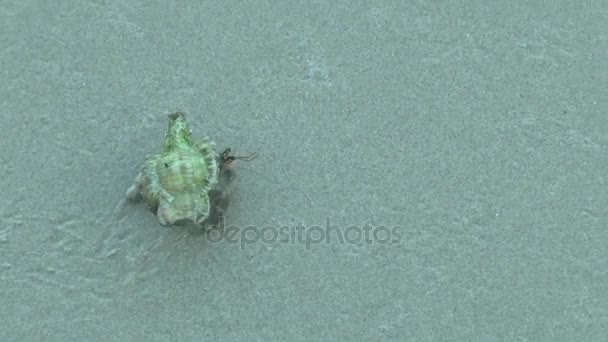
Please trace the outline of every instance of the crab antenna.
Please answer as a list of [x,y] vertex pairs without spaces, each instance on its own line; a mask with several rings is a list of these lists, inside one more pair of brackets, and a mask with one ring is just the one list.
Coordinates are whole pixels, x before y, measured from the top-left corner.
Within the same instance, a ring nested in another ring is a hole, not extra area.
[[258,155],[256,155],[258,154],[254,152],[246,156],[234,156],[234,159],[249,161],[256,159]]

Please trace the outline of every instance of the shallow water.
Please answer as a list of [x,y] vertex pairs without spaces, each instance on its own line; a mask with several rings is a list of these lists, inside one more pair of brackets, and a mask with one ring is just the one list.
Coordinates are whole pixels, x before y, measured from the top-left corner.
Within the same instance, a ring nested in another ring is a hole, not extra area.
[[[302,3],[239,2],[203,3],[196,1],[160,6],[115,1],[47,4],[39,1],[4,1],[0,6],[2,76],[0,122],[3,195],[0,204],[0,340],[231,340],[413,340],[417,341],[470,340],[599,341],[608,334],[607,209],[606,181],[608,148],[607,77],[597,70],[606,70],[605,12],[599,0],[582,4],[560,1],[545,5],[512,1],[497,7],[478,1],[450,5],[398,1]],[[192,227],[162,227],[142,204],[127,203],[117,215],[114,211],[147,155],[160,150],[169,112],[186,111],[196,137],[210,136],[221,149],[228,147],[243,155],[257,151],[257,160],[239,164],[223,226],[205,231]]]

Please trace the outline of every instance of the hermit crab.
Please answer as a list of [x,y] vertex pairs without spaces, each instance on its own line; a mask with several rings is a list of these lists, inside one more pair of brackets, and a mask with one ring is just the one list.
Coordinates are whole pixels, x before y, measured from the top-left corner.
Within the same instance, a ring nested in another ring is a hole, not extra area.
[[[230,196],[231,184],[235,177],[234,161],[238,159],[247,160],[253,160],[257,155],[253,154],[246,156],[234,156],[229,148],[218,154],[215,148],[215,143],[206,137],[197,142],[191,137],[192,132],[182,112],[177,112],[169,115],[169,126],[166,134],[162,151],[157,154],[149,156],[132,184],[126,192],[125,199],[134,199],[142,197],[148,207],[156,216],[160,224],[165,226],[174,225],[185,225],[193,223],[203,226],[217,224],[227,208]],[[117,209],[122,206],[122,200]]]
[[133,185],[127,190],[126,195],[127,199],[134,199],[140,195],[149,208],[155,213],[160,225],[184,225],[190,222],[200,224],[209,216],[210,206],[209,191],[217,186],[219,173],[218,158],[214,143],[207,137],[199,141],[192,140],[191,131],[183,113],[178,112],[169,115],[169,127],[165,137],[164,145],[161,153],[149,156],[135,180]]
[[235,160],[251,161],[257,157],[256,152],[246,156],[234,156],[231,149],[227,147],[218,157],[217,162],[219,171],[218,176],[218,181],[213,189],[209,190],[210,206],[210,212],[208,217],[204,224],[207,225],[218,225],[225,211],[228,207],[231,194],[231,184],[236,177],[234,165]]

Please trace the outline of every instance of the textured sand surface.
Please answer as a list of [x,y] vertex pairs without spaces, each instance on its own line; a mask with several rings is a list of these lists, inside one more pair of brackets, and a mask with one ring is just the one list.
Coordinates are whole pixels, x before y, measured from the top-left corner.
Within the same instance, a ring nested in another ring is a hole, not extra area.
[[[160,5],[138,1],[4,1],[0,2],[0,149],[2,195],[0,202],[0,341],[217,341],[377,341],[599,341],[608,335],[608,75],[605,1],[514,1],[496,6],[487,1],[450,2],[420,1],[189,1]],[[220,148],[231,147],[238,153],[258,152],[257,160],[239,163],[224,235],[204,234],[192,228],[163,228],[142,204],[129,204],[119,216],[113,212],[148,154],[159,151],[169,112],[186,111],[195,136],[211,135]]]

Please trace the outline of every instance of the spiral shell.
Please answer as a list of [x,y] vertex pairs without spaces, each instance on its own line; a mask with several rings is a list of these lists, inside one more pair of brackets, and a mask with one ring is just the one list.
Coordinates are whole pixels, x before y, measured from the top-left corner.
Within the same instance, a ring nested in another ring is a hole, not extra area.
[[190,130],[182,112],[169,115],[169,129],[165,137],[164,149],[161,153],[149,157],[133,184],[127,191],[126,196],[131,199],[140,195],[151,210],[156,213],[157,219],[161,225],[183,225],[191,222],[201,224],[209,215],[209,191],[215,187],[218,181],[218,173],[217,154],[214,143],[207,138],[197,142],[192,140]]

